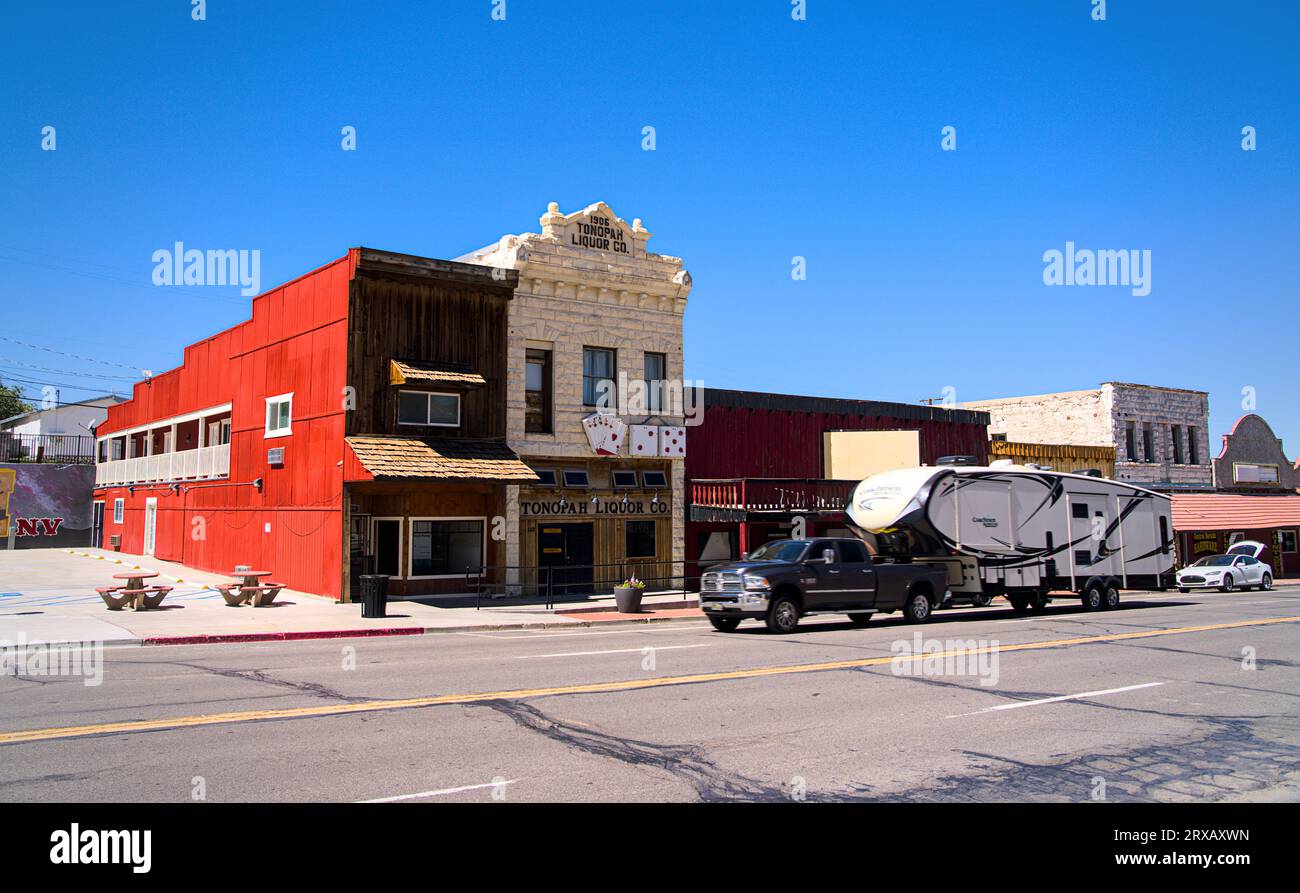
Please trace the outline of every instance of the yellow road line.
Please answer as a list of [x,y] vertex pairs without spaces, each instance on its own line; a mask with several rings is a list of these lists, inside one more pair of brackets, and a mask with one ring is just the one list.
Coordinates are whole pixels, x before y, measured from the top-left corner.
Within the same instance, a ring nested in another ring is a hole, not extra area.
[[899,655],[794,665],[775,666],[656,678],[565,685],[552,687],[369,701],[359,703],[223,713],[30,730],[0,733],[0,745],[99,735],[178,729],[220,724],[333,716],[444,705],[468,704],[493,700],[513,700],[555,695],[607,693],[677,685],[858,668],[890,664],[896,660],[920,660],[953,656],[1034,650],[1084,644],[1260,626],[1281,623],[1300,622],[1300,615],[1207,625],[1110,634],[903,656]]

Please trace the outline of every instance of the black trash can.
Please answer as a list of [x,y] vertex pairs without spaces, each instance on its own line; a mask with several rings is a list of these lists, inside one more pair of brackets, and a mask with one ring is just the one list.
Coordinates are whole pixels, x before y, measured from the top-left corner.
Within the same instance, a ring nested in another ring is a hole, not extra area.
[[362,618],[380,618],[386,616],[388,575],[361,575],[359,579],[363,607]]

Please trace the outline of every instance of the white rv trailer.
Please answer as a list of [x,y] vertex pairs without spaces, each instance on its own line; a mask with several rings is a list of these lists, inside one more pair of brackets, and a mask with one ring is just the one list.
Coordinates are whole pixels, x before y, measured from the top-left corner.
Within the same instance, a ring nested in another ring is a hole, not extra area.
[[1004,465],[999,467],[939,466],[892,470],[875,475],[857,484],[846,510],[850,521],[883,558],[947,565],[951,592],[983,600],[1004,594],[1017,611],[1046,606],[1052,591],[1077,592],[1087,610],[1116,607],[1120,589],[1164,589],[1173,585],[1174,550],[1170,497],[1131,484],[1098,477],[1054,472],[1027,466]]

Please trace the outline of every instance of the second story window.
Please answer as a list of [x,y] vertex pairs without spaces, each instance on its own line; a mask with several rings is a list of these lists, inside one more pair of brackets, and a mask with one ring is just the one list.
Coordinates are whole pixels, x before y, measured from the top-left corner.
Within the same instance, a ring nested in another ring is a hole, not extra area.
[[1178,425],[1171,425],[1171,439],[1173,450],[1173,460],[1175,464],[1184,464],[1183,448],[1182,443],[1182,427]]
[[404,425],[414,425],[440,427],[458,427],[460,423],[460,396],[456,394],[404,390],[398,392],[398,423]]
[[1197,428],[1190,425],[1187,429],[1189,461],[1190,464],[1199,465],[1199,446]]
[[267,411],[265,437],[275,437],[286,436],[292,433],[291,427],[292,417],[292,405],[293,393],[266,398]]
[[525,385],[525,432],[530,433],[552,433],[552,393],[551,350],[528,348],[526,352]]
[[615,352],[610,349],[583,347],[583,405],[587,406],[614,409],[617,404],[614,388]]
[[646,392],[646,412],[651,413],[658,413],[663,411],[663,383],[666,377],[666,356],[661,353],[654,353],[646,352],[644,356],[644,373]]
[[1139,460],[1137,452],[1136,442],[1135,423],[1129,420],[1126,424],[1125,434],[1126,438],[1126,459],[1131,462],[1135,462]]
[[1151,423],[1145,423],[1143,429],[1143,461],[1149,463],[1155,462],[1154,440],[1153,429]]

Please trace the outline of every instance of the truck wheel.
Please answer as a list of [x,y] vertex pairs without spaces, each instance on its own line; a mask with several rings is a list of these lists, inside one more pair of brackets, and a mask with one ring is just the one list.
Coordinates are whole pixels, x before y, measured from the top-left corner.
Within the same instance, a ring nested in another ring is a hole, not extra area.
[[1029,602],[1028,598],[1023,596],[1007,596],[1008,600],[1012,607],[1014,613],[1019,614],[1025,613],[1028,608]]
[[863,627],[867,626],[873,615],[870,613],[856,613],[847,615],[849,622],[856,627]]
[[1179,587],[1178,591],[1183,594],[1188,594],[1191,590],[1187,587]]
[[907,620],[914,623],[923,623],[930,618],[932,607],[928,595],[922,592],[912,593],[904,607],[904,613]]
[[1118,608],[1120,601],[1120,593],[1118,587],[1111,583],[1104,588],[1102,608],[1105,610],[1112,610]]
[[1085,611],[1095,611],[1100,610],[1104,602],[1104,596],[1102,588],[1100,584],[1094,583],[1088,586],[1082,594],[1081,600],[1082,606]]
[[770,607],[765,621],[768,629],[772,632],[782,634],[794,632],[797,626],[799,618],[799,609],[795,600],[787,596],[782,596],[774,599]]
[[734,632],[738,627],[740,622],[740,618],[709,617],[709,620],[714,629],[723,632]]

